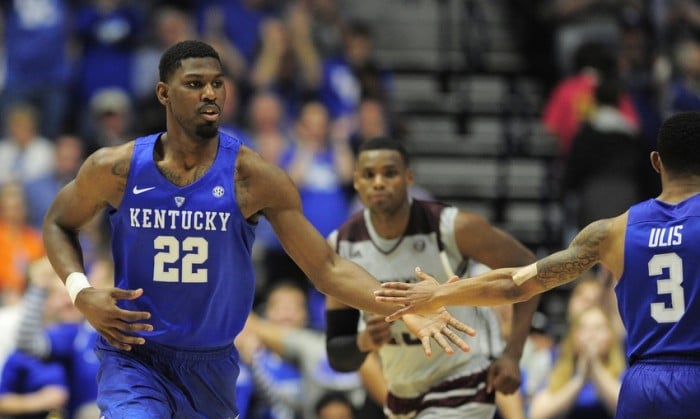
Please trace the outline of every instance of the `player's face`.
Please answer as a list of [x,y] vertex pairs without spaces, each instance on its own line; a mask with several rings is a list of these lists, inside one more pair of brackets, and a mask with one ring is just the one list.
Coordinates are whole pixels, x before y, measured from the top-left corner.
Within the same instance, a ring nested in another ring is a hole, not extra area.
[[226,99],[225,81],[221,66],[215,58],[189,58],[181,61],[181,66],[170,79],[166,85],[159,83],[159,95],[165,95],[165,103],[171,115],[187,134],[196,139],[210,139],[216,136],[221,120],[223,105]]
[[408,188],[413,182],[412,172],[405,164],[399,152],[392,150],[370,150],[359,153],[354,174],[354,187],[362,203],[371,210],[386,213],[392,213],[397,210],[406,202],[408,195]]

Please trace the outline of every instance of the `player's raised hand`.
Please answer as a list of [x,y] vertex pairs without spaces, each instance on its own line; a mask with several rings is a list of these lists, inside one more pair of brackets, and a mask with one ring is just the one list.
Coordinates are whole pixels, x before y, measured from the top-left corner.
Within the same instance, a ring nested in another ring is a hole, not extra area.
[[454,350],[450,343],[454,344],[466,353],[470,350],[469,346],[454,330],[460,331],[472,336],[476,335],[475,330],[453,317],[444,307],[440,307],[431,314],[427,315],[405,315],[402,318],[407,327],[414,335],[420,339],[426,356],[430,357],[432,353],[430,342],[431,338],[435,340],[447,354],[453,354]]
[[[375,300],[404,306],[385,318],[387,321],[394,321],[407,314],[411,314],[428,315],[437,311],[443,305],[433,300],[434,295],[440,284],[435,278],[424,272],[420,268],[416,268],[416,276],[420,281],[416,283],[390,282],[382,283],[380,290],[375,291]],[[447,282],[450,283],[459,280],[455,275]]]
[[138,298],[143,294],[143,289],[127,290],[116,288],[91,288],[82,289],[76,297],[75,305],[83,314],[89,323],[112,345],[117,348],[128,351],[132,349],[132,345],[143,345],[146,339],[133,335],[137,332],[153,331],[152,325],[141,322],[151,317],[150,312],[124,310],[116,305],[117,301],[122,299],[131,300]]

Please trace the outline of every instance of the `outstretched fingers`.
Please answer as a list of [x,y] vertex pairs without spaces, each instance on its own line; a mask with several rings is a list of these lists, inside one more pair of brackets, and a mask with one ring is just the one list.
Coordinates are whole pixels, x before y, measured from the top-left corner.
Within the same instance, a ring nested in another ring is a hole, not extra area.
[[421,338],[421,343],[423,347],[426,357],[431,357],[432,355],[432,350],[430,342],[430,336],[425,336]]
[[450,326],[470,336],[476,336],[476,330],[455,318],[452,318],[448,320],[449,326]]
[[458,347],[464,352],[470,351],[470,346],[457,334],[446,326],[442,332],[450,341]]
[[437,331],[433,333],[433,337],[435,340],[442,348],[448,355],[450,355],[454,354],[454,350],[450,344],[441,331]]

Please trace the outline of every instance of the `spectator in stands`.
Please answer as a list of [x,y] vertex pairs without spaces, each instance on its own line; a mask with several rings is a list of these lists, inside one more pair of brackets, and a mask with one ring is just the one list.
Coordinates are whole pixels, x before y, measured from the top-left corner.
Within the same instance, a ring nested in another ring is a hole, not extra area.
[[322,57],[326,57],[338,54],[343,50],[343,39],[346,28],[346,25],[337,0],[311,0],[307,2],[311,18],[311,33],[314,44],[319,53]]
[[[299,190],[304,213],[311,223],[325,236],[338,226],[348,216],[350,201],[345,188],[352,179],[353,165],[352,153],[347,140],[342,138],[331,139],[329,135],[329,119],[327,111],[322,104],[313,101],[304,105],[295,128],[295,142],[282,156],[280,166],[285,169]],[[305,283],[306,277],[288,258],[284,252],[268,252],[265,264],[276,269],[268,273],[268,278],[294,277]]]
[[0,142],[0,184],[12,181],[32,181],[45,176],[52,172],[54,165],[54,155],[53,144],[38,132],[38,114],[33,106],[17,103],[12,106],[4,116],[6,120],[6,135]]
[[530,414],[532,419],[547,418],[562,416],[570,418],[612,418],[615,412],[623,373],[626,366],[622,341],[615,333],[608,315],[602,308],[595,306],[583,310],[573,319],[569,330],[563,342],[547,387],[534,396],[531,407]]
[[546,385],[549,376],[553,367],[553,363],[555,340],[550,330],[549,319],[544,313],[538,311],[534,314],[530,331],[523,350],[523,354],[520,364],[523,378],[521,388],[524,397],[524,401],[526,412],[529,411],[529,407],[533,396]]
[[675,48],[675,64],[677,71],[676,75],[669,85],[667,95],[668,107],[667,111],[671,113],[686,111],[696,111],[700,110],[700,42],[693,38],[688,38],[679,42]]
[[[32,263],[28,269],[30,285],[24,295],[20,326],[18,332],[18,350],[9,357],[5,366],[0,387],[0,404],[0,415],[7,414],[23,418],[27,417],[46,418],[49,411],[62,417],[73,418],[73,409],[69,400],[92,387],[94,394],[96,368],[92,370],[93,374],[89,382],[83,383],[83,388],[73,386],[68,371],[68,365],[55,358],[51,359],[34,354],[39,350],[56,351],[62,348],[69,352],[73,353],[73,344],[61,345],[61,341],[37,342],[32,351],[25,351],[25,344],[32,335],[34,327],[41,333],[45,328],[56,328],[63,329],[63,325],[70,324],[76,325],[82,317],[80,313],[73,305],[62,284],[45,257]],[[34,413],[34,416],[21,416],[20,413],[27,414]],[[35,326],[28,328],[29,323]]]
[[30,263],[40,258],[45,254],[40,232],[27,224],[26,201],[22,187],[19,183],[11,182],[0,186],[0,250],[0,304],[7,305],[15,303],[21,296],[26,286],[26,272]]
[[29,223],[39,230],[45,214],[55,196],[61,188],[74,178],[84,158],[84,145],[82,139],[74,135],[67,134],[59,136],[55,141],[54,152],[54,167],[51,173],[33,180],[25,181],[24,188],[27,199]]
[[635,9],[645,7],[642,2],[637,2],[633,0],[626,0],[625,4],[633,3],[626,9],[628,17],[622,20],[618,60],[620,71],[620,78],[626,90],[629,94],[639,118],[640,132],[650,149],[655,148],[656,138],[662,122],[662,102],[664,98],[664,92],[667,81],[665,74],[657,69],[664,67],[661,63],[666,63],[666,56],[655,48],[653,36],[645,9]]
[[270,19],[278,16],[279,12],[273,2],[266,0],[231,0],[223,2],[211,1],[200,10],[199,33],[220,52],[226,70],[236,79],[251,71],[256,60],[256,55],[260,49],[263,41],[264,25]]
[[89,105],[90,125],[83,137],[89,139],[88,146],[88,154],[92,154],[96,150],[101,147],[119,145],[133,137],[132,130],[132,101],[128,94],[124,91],[118,88],[106,88],[96,92],[92,98]]
[[71,11],[67,0],[46,0],[41,2],[31,1],[0,1],[0,8],[3,14],[4,34],[3,44],[7,63],[6,76],[0,97],[0,110],[4,116],[16,102],[30,103],[39,110],[41,117],[41,126],[37,127],[37,133],[52,139],[60,133],[65,123],[69,101],[68,96],[69,72],[70,62],[68,50],[68,41],[70,34]]
[[[292,142],[292,134],[288,128],[282,102],[278,95],[272,92],[261,91],[255,94],[251,100],[247,117],[248,133],[252,140],[252,147],[267,161],[279,165],[282,157]],[[272,227],[266,218],[262,217],[259,221],[256,230],[255,253],[263,256],[257,259],[256,271],[260,277],[264,278],[265,283],[270,283],[281,275],[287,275],[288,263],[278,270],[276,264],[265,263],[259,259],[270,257],[279,257],[282,261],[289,262]],[[293,271],[298,273],[297,268],[291,267]]]
[[389,108],[391,104],[392,82],[392,73],[379,62],[375,54],[371,26],[363,21],[355,20],[348,23],[344,46],[344,56],[353,71],[353,73],[359,82],[361,98],[374,98],[380,100],[385,107]]
[[603,78],[595,89],[595,102],[591,115],[581,126],[573,141],[572,147],[565,164],[563,189],[565,197],[576,202],[573,208],[576,232],[595,220],[610,217],[623,212],[632,204],[657,195],[660,191],[656,175],[649,165],[649,150],[636,125],[632,124],[617,106],[620,102],[622,86],[616,78]]
[[604,0],[549,0],[555,28],[556,55],[560,73],[563,77],[570,75],[574,69],[573,60],[574,53],[580,46],[589,42],[596,42],[605,46],[616,46],[619,34],[618,22],[619,2]]
[[153,32],[146,42],[141,43],[135,52],[133,68],[134,72],[131,77],[135,99],[136,114],[139,114],[138,127],[139,134],[165,130],[165,117],[162,111],[162,107],[153,93],[153,87],[158,81],[158,65],[161,56],[166,49],[178,42],[190,39],[195,39],[195,22],[187,13],[171,6],[160,6],[155,8],[152,17],[151,27]]
[[249,109],[248,118],[248,130],[253,142],[252,147],[258,151],[266,160],[275,164],[279,163],[284,152],[289,146],[291,142],[291,134],[288,128],[289,122],[284,120],[284,114],[283,105],[279,97],[275,94],[271,92],[259,92],[252,98]]
[[[245,328],[256,335],[267,350],[298,366],[300,374],[298,382],[290,387],[296,390],[296,399],[286,401],[296,403],[302,418],[313,417],[316,403],[328,391],[341,391],[356,408],[362,407],[366,400],[366,393],[358,373],[338,373],[329,366],[325,348],[325,337],[322,332],[307,328],[308,315],[306,293],[293,281],[288,282],[279,282],[271,287],[269,296],[265,303],[265,319],[252,313]],[[258,352],[253,356],[252,367],[256,381],[259,377],[260,367],[270,368],[270,355],[264,356],[265,352]],[[258,388],[263,387],[273,400],[282,400],[281,394],[274,395],[282,386],[278,383],[262,380],[257,382]]]
[[[19,329],[17,347],[23,352],[46,362],[58,362],[66,372],[70,395],[66,408],[67,418],[94,418],[100,415],[96,405],[98,361],[93,349],[98,334],[74,306],[46,257],[31,264],[29,271],[29,286],[24,296],[24,303],[22,319]],[[93,264],[90,273],[90,282],[97,287],[110,287],[113,275],[111,260],[103,258],[99,264]]]
[[303,379],[296,357],[291,357],[285,349],[283,340],[289,331],[298,331],[306,327],[308,319],[306,294],[299,284],[293,281],[279,280],[276,284],[267,288],[267,294],[262,304],[262,318],[253,313],[241,335],[235,340],[245,364],[251,371],[256,390],[256,398],[253,402],[254,416],[262,418],[284,418],[301,417],[301,408],[305,395],[302,385]]
[[[594,108],[594,91],[600,80],[607,77],[617,77],[618,72],[614,52],[603,44],[595,43],[588,43],[581,46],[576,52],[574,64],[574,73],[557,84],[546,102],[542,116],[542,121],[547,131],[558,139],[560,155],[564,158],[568,155],[575,134],[579,131],[580,123],[590,116]],[[638,127],[638,117],[631,101],[627,94],[623,93],[617,106],[625,117],[634,127]]]
[[695,0],[677,0],[671,1],[657,0],[652,2],[650,8],[655,22],[658,41],[658,46],[661,51],[668,51],[673,45],[682,40],[689,37],[697,37],[700,32],[700,4]]
[[14,351],[10,356],[4,366],[0,378],[0,416],[33,419],[43,419],[63,416],[63,412],[69,393],[65,371],[60,363],[43,361],[20,351]]
[[308,20],[304,11],[301,6],[291,9],[289,19],[293,22],[288,26],[283,19],[269,19],[262,28],[262,44],[249,75],[252,87],[256,91],[271,91],[275,93],[283,100],[285,113],[285,120],[292,120],[297,118],[305,101],[309,98],[314,97],[320,83],[321,75],[321,64],[307,28]]
[[[107,88],[119,88],[133,96],[133,85],[132,78],[135,52],[143,39],[143,26],[144,16],[140,14],[140,9],[130,2],[123,0],[90,0],[77,10],[75,18],[77,38],[82,47],[78,68],[77,83],[77,98],[80,104],[88,103],[98,91]],[[84,107],[76,110],[85,111]]]

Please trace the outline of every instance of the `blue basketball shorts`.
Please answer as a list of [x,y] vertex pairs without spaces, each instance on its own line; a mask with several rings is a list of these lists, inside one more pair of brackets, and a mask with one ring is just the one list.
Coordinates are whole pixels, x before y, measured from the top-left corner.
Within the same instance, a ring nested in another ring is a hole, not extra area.
[[199,418],[211,418],[234,419],[238,416],[235,400],[235,387],[239,369],[236,350],[233,345],[202,351],[187,351],[150,343],[143,346],[134,345],[130,352],[118,350],[99,337],[96,346],[96,352],[100,362],[97,380],[98,384],[97,403],[104,419]]
[[616,419],[644,419],[700,418],[700,360],[680,358],[662,358],[650,360],[644,360],[634,363],[625,374],[622,384],[617,406]]

